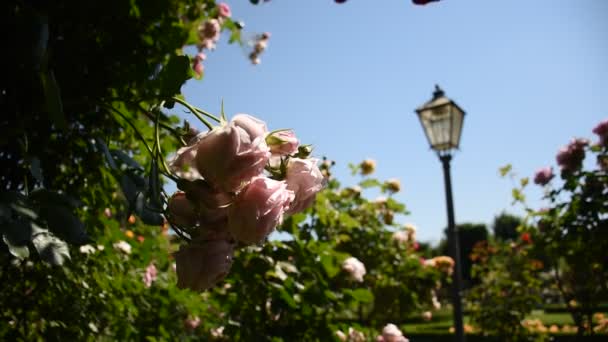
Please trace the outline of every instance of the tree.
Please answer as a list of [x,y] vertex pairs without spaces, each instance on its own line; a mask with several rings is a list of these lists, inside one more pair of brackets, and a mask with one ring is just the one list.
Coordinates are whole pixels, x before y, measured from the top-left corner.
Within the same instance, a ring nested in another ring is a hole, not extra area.
[[522,224],[522,220],[520,217],[504,212],[503,212],[494,218],[492,226],[494,236],[497,240],[502,241],[515,241],[520,236],[516,229]]
[[[471,273],[472,262],[470,258],[470,255],[477,243],[488,240],[488,231],[486,225],[482,223],[463,223],[457,225],[460,247],[460,259],[462,263],[462,276],[465,283],[465,287],[468,287],[473,279]],[[439,250],[444,254],[449,254],[449,242],[450,244],[448,229],[444,228],[444,234],[445,238],[440,242]]]

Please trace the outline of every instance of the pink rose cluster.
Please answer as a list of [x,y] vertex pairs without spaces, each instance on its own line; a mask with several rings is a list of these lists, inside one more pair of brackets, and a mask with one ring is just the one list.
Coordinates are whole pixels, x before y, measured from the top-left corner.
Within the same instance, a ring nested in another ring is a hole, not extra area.
[[563,172],[572,172],[578,170],[582,166],[582,162],[585,157],[585,147],[589,145],[589,141],[586,139],[578,138],[572,140],[569,144],[561,148],[558,152],[556,156],[556,160],[562,171]]
[[175,254],[179,287],[201,291],[211,287],[227,275],[231,266],[236,241],[246,245],[262,243],[283,220],[285,215],[303,211],[313,203],[316,193],[323,188],[325,180],[317,165],[317,159],[309,158],[310,146],[301,146],[292,130],[268,131],[265,122],[249,115],[239,113],[231,120],[191,138],[187,146],[180,148],[175,156],[169,163],[169,168],[180,180],[178,184],[179,190],[170,199],[166,211],[169,221],[180,231],[188,232],[192,238],[190,243]]
[[216,16],[205,21],[200,24],[197,29],[199,41],[197,45],[198,52],[192,61],[192,69],[199,78],[202,77],[204,70],[203,62],[207,56],[203,52],[204,49],[213,50],[219,40],[222,27],[223,24],[226,19],[231,17],[231,10],[229,5],[225,3],[219,3],[217,6],[217,12]]

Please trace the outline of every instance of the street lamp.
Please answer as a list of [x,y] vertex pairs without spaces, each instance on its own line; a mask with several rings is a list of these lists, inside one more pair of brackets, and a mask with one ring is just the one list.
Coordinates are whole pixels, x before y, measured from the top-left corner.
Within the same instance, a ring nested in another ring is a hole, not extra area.
[[415,110],[416,111],[431,148],[436,151],[443,166],[448,218],[448,224],[449,248],[455,262],[455,268],[453,275],[452,298],[456,341],[464,341],[463,319],[461,295],[462,285],[460,251],[457,226],[455,225],[450,171],[450,164],[453,150],[458,149],[465,112],[453,101],[445,96],[444,92],[436,84],[433,98]]

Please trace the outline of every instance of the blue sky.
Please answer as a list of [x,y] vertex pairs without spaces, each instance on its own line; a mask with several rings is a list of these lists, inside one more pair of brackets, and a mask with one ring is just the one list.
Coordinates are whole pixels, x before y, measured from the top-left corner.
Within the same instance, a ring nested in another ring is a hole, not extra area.
[[[266,121],[270,129],[293,127],[302,142],[314,144],[316,156],[327,156],[337,162],[334,175],[345,184],[354,184],[359,178],[350,176],[347,163],[374,158],[378,164],[376,176],[382,179],[397,177],[402,181],[403,191],[395,196],[407,205],[412,214],[398,220],[417,224],[419,240],[438,242],[447,221],[441,164],[429,148],[413,109],[429,99],[436,82],[467,112],[461,146],[452,163],[456,222],[489,222],[502,211],[521,212],[511,206],[511,181],[498,177],[498,167],[511,162],[520,176],[531,176],[538,167],[554,164],[555,153],[574,136],[592,137],[591,128],[608,114],[608,0],[484,0],[445,0],[425,6],[413,6],[409,0],[351,0],[339,6],[330,0],[275,0],[255,6],[244,0],[230,2],[234,18],[244,21],[248,32],[270,31],[272,35],[260,65],[252,66],[239,45],[228,45],[225,35],[216,50],[208,54],[204,81],[189,81],[183,89],[188,101],[217,114],[223,98],[227,114],[249,113]],[[534,187],[528,193],[531,204],[540,205],[541,190]]]

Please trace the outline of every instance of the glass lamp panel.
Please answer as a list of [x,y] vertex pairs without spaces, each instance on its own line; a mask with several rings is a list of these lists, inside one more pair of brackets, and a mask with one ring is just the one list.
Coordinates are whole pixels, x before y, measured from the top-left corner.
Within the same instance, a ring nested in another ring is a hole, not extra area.
[[430,117],[431,125],[433,133],[434,140],[432,143],[433,148],[437,150],[442,150],[449,149],[450,147],[451,134],[450,133],[451,124],[449,106],[442,105],[434,108],[430,109],[431,114]]
[[451,144],[453,148],[458,148],[460,139],[463,122],[464,114],[457,106],[451,106],[451,113],[452,111],[451,120],[452,124],[451,125]]

